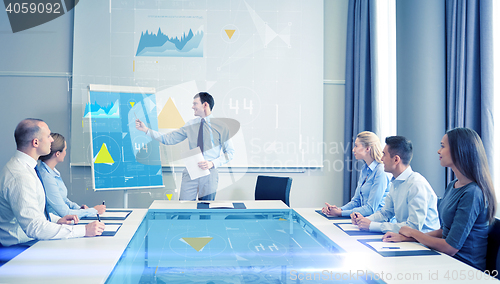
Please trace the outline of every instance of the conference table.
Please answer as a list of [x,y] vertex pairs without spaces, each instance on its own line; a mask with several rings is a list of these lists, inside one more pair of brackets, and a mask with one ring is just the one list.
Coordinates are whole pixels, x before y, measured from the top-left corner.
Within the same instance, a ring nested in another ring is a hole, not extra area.
[[356,283],[386,283],[433,282],[463,283],[496,281],[496,279],[449,256],[423,247],[413,247],[403,248],[403,244],[389,244],[379,247],[382,235],[353,230],[348,219],[326,217],[317,212],[319,208],[288,208],[282,201],[214,201],[206,202],[157,200],[147,209],[131,209],[124,220],[103,220],[107,225],[119,227],[116,233],[106,236],[59,240],[39,241],[0,268],[0,283],[177,283],[192,283],[199,281],[218,283],[325,283],[335,282]]

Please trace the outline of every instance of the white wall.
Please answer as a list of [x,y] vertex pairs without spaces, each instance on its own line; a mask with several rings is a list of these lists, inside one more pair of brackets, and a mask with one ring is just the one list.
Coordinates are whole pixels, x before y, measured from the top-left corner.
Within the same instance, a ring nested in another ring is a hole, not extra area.
[[411,162],[412,169],[422,174],[429,182],[438,196],[443,196],[446,185],[445,176],[445,169],[440,165],[437,152],[440,146],[440,142],[445,132],[446,81],[445,4],[443,0],[406,0],[397,2],[397,58],[398,110],[397,120],[398,124],[398,135],[402,135],[413,141],[413,158]]
[[[344,126],[344,93],[346,37],[348,0],[325,0],[325,43],[324,54],[325,62],[324,77],[325,81],[324,88],[324,141],[325,147],[323,168],[308,170],[304,173],[283,173],[279,174],[269,173],[246,173],[244,177],[231,186],[224,188],[217,193],[217,200],[231,199],[235,200],[242,199],[253,199],[256,178],[259,174],[292,177],[293,181],[290,196],[290,207],[322,207],[326,203],[342,205],[343,189],[343,172]],[[220,185],[230,181],[231,177],[227,174],[220,174]],[[352,150],[348,144],[348,151]],[[308,99],[305,93],[303,98]]]

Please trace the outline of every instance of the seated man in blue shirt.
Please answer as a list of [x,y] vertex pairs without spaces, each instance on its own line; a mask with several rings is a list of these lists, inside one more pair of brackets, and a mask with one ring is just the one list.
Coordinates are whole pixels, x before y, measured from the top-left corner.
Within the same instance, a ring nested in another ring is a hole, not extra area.
[[[412,142],[401,136],[392,136],[385,139],[386,145],[383,151],[382,161],[386,172],[392,173],[393,177],[391,181],[390,190],[386,198],[384,207],[379,211],[367,217],[363,217],[360,213],[356,212],[351,214],[352,223],[356,225],[362,230],[368,230],[378,232],[399,232],[400,228],[404,226],[408,226],[423,232],[428,232],[440,228],[437,210],[437,197],[427,180],[420,174],[412,171],[410,164],[412,157]],[[395,216],[395,224],[389,221]]]

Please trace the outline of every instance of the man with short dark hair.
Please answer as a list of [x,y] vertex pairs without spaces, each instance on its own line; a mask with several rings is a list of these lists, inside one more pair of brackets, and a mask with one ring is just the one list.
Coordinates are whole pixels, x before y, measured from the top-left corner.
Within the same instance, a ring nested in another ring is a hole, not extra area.
[[[393,177],[391,181],[390,190],[386,198],[384,207],[379,211],[365,218],[360,214],[356,212],[351,214],[352,222],[362,230],[367,230],[379,232],[393,232],[398,233],[400,228],[404,226],[408,226],[423,232],[427,232],[439,229],[440,225],[438,217],[437,206],[437,197],[427,180],[420,174],[412,171],[410,164],[412,157],[413,147],[411,141],[402,136],[392,136],[385,139],[386,144],[383,153],[382,161],[386,172],[392,173]],[[390,223],[393,216],[395,219],[396,223]]]
[[[212,109],[214,105],[214,100],[212,96],[205,92],[200,92],[194,96],[192,109],[196,118],[189,121],[181,128],[166,134],[161,133],[150,129],[140,120],[136,118],[136,128],[144,132],[152,138],[166,145],[173,145],[188,139],[190,150],[199,147],[205,159],[197,164],[202,169],[208,169],[211,174],[192,180],[185,168],[183,173],[179,200],[196,200],[197,195],[199,200],[214,200],[218,184],[218,172],[217,168],[231,160],[234,154],[234,149],[230,140],[230,135],[228,127],[219,119],[214,119],[212,115]],[[220,155],[222,151],[225,155]]]
[[50,221],[50,217],[45,209],[46,201],[43,185],[38,176],[36,167],[39,156],[50,153],[52,139],[50,130],[46,123],[39,119],[28,118],[20,122],[17,126],[14,134],[17,146],[16,154],[6,163],[0,174],[0,247],[28,244],[34,240],[58,239],[101,235],[105,224],[96,221],[84,226],[72,226],[67,224],[78,223],[77,215],[68,215],[57,220],[57,224]]

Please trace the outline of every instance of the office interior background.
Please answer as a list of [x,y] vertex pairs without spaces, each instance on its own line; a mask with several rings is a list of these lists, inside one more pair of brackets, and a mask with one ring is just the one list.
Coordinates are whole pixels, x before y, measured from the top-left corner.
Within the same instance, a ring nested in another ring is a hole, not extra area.
[[[446,185],[446,171],[439,164],[437,152],[442,137],[446,130],[446,25],[445,0],[377,0],[375,17],[377,46],[371,56],[378,59],[377,69],[372,71],[372,75],[377,77],[378,102],[379,136],[404,135],[414,142],[413,169],[426,177],[438,196],[442,196]],[[12,32],[7,12],[0,12],[0,83],[2,95],[0,116],[2,135],[0,165],[4,165],[15,152],[14,129],[19,121],[28,117],[40,118],[46,121],[52,131],[62,133],[68,140],[68,154],[66,160],[57,166],[68,188],[68,198],[81,204],[92,206],[105,200],[108,208],[121,208],[124,202],[124,191],[96,191],[92,189],[90,166],[72,165],[71,156],[71,111],[74,34],[74,9],[64,15],[46,23],[17,33]],[[216,200],[253,200],[255,184],[258,175],[289,176],[293,178],[290,200],[291,207],[321,207],[326,202],[339,205],[351,198],[344,193],[344,151],[352,151],[351,145],[345,145],[346,49],[348,30],[348,0],[324,0],[324,23],[323,122],[323,166],[307,168],[260,168],[239,172],[237,181],[227,172],[221,173]],[[165,167],[163,171],[166,188],[128,190],[128,208],[147,208],[154,199],[167,199],[167,194],[172,193],[172,200],[177,198],[182,173]],[[500,27],[500,2],[492,0],[493,30],[494,57],[490,59],[494,70],[493,109],[500,109],[500,82]],[[500,187],[499,176],[500,165],[494,163],[499,160],[500,151],[495,151],[489,157],[497,194]],[[493,137],[493,145],[498,145],[500,130],[487,133]],[[500,121],[500,112],[494,110],[490,115],[496,122]],[[300,99],[307,100],[309,94],[303,94]],[[280,99],[287,100],[286,94],[281,94]]]

